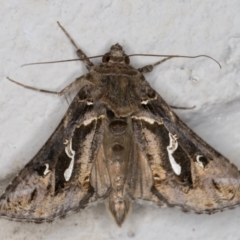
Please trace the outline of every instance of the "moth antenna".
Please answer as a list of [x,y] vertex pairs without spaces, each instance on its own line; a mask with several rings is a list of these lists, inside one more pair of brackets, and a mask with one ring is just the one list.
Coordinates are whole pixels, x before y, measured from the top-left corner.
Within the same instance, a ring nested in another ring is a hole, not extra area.
[[220,63],[215,59],[207,55],[201,55],[193,56],[177,55],[163,55],[147,54],[132,54],[127,56],[130,56],[128,57],[137,56],[143,56],[158,57],[176,58],[196,58],[205,57],[210,59],[217,63],[221,70],[221,68],[222,68]]
[[170,105],[169,106],[174,109],[186,110],[190,110],[195,108],[196,106],[195,105],[191,107],[183,107]]
[[78,47],[74,41],[69,34],[60,23],[61,22],[57,21],[58,26],[60,27],[70,41],[72,43],[77,50],[78,48]]
[[21,67],[32,65],[48,64],[55,63],[69,62],[74,61],[83,61],[83,60],[96,58],[103,57],[103,55],[97,55],[99,56],[94,56],[85,58],[71,59],[63,60],[55,61],[39,62],[29,63],[21,65]]
[[87,69],[90,70],[91,67],[95,65],[89,60],[89,59],[85,53],[79,48],[70,35],[65,29],[59,22],[58,20],[57,23],[58,25],[67,37],[74,46],[76,49],[76,54],[78,55],[79,59],[83,59],[83,61],[85,64]]
[[47,90],[46,89],[42,89],[29,86],[18,82],[8,77],[7,78],[8,80],[12,82],[25,88],[30,89],[35,91],[47,93],[54,94],[58,95],[59,93],[59,92]]

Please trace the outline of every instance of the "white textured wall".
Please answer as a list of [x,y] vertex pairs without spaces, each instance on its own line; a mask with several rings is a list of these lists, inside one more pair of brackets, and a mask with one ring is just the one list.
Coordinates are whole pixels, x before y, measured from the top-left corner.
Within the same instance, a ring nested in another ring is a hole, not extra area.
[[[124,46],[126,53],[182,54],[187,55],[207,54],[217,59],[222,65],[221,71],[213,61],[206,59],[177,59],[166,62],[146,77],[152,85],[171,105],[190,106],[196,105],[195,110],[177,111],[181,118],[209,143],[240,167],[240,72],[240,0],[227,1],[223,0],[194,1],[188,0],[175,1],[111,0],[94,1],[74,0],[38,0],[0,0],[0,153],[0,172],[1,186],[25,165],[44,143],[54,130],[68,106],[63,98],[27,90],[17,86],[6,80],[7,76],[30,85],[55,90],[59,90],[87,71],[82,63],[77,62],[20,68],[21,64],[30,62],[76,58],[74,49],[55,22],[59,20],[89,57],[107,52],[110,46],[117,42]],[[118,228],[107,215],[103,203],[76,214],[72,214],[63,220],[57,220],[50,224],[37,225],[0,220],[0,239],[112,239],[203,239],[207,240],[222,239],[240,239],[240,208],[209,216],[205,215],[186,214],[177,209],[162,209],[152,206],[141,206],[134,203],[132,213],[122,228]],[[137,57],[131,60],[133,66],[140,66],[157,61],[154,59]]]

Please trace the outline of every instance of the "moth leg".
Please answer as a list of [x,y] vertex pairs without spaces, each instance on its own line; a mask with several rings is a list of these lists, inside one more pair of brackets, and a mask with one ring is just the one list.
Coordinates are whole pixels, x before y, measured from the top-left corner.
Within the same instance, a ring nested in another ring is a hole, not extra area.
[[79,58],[83,60],[82,61],[86,64],[87,69],[91,69],[89,68],[95,65],[90,61],[85,53],[80,49],[78,47],[74,41],[69,34],[57,20],[57,23],[62,30],[70,41],[74,46],[77,50],[76,52]]
[[141,68],[138,68],[138,72],[139,70],[142,74],[143,73],[151,72],[155,66],[159,65],[164,62],[174,57],[169,57],[162,59],[162,60],[150,65],[147,65]]
[[14,80],[8,77],[7,78],[8,80],[12,82],[25,88],[30,89],[36,91],[47,93],[54,94],[59,94],[58,92],[54,91],[47,90],[33,87],[26,85],[25,85]]
[[91,82],[85,79],[85,76],[81,76],[81,77],[75,79],[75,81],[71,83],[60,91],[59,93],[58,91],[58,95],[61,96],[68,92],[72,89],[80,88],[78,89],[80,89],[85,86],[88,85],[92,84]]
[[193,109],[196,107],[195,105],[191,107],[181,107],[177,106],[169,105],[171,108],[176,109],[186,110]]
[[88,84],[92,84],[84,78],[86,77],[84,76],[82,76],[78,78],[73,82],[64,88],[60,91],[59,92],[55,91],[45,90],[47,89],[42,89],[26,85],[18,82],[8,77],[6,78],[10,81],[25,88],[36,91],[41,92],[53,94],[60,96],[64,95],[66,92],[70,91],[70,89],[78,87],[81,88]]

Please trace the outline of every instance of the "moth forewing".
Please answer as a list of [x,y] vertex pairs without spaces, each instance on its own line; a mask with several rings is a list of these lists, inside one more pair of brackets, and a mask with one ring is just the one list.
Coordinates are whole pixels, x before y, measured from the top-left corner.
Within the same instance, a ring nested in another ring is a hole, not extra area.
[[[73,84],[59,92],[53,92],[61,95],[71,88],[80,87],[79,91],[69,107],[65,115],[52,135],[31,161],[24,167],[13,181],[6,189],[0,200],[0,216],[20,221],[24,220],[34,222],[52,221],[55,217],[63,216],[70,210],[78,211],[92,202],[100,200],[105,201],[106,205],[117,224],[121,226],[130,210],[132,202],[140,200],[150,201],[160,205],[179,206],[186,211],[192,210],[198,213],[211,213],[238,205],[240,201],[240,175],[237,168],[200,138],[181,121],[163,99],[153,90],[145,79],[142,73],[153,70],[154,65],[136,69],[129,65],[129,58],[118,43],[111,47],[110,51],[104,55],[102,64],[94,65],[80,49],[76,50],[79,58],[83,59],[89,72],[78,79]],[[76,44],[71,40],[76,48]]]

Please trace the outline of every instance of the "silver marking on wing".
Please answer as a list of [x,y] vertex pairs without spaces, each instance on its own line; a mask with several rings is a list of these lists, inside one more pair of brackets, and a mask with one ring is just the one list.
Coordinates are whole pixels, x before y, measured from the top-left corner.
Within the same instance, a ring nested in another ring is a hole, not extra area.
[[170,143],[168,147],[167,145],[167,149],[170,163],[172,168],[176,175],[180,175],[181,173],[181,167],[175,160],[172,154],[175,152],[178,146],[177,137],[177,135],[173,135],[170,133],[169,132]]
[[44,177],[45,176],[50,172],[49,168],[49,164],[44,164],[45,168],[46,167],[43,173]]
[[196,160],[196,161],[200,167],[204,169],[204,165],[203,164],[200,160],[201,157],[203,157],[203,155],[197,155]]
[[71,161],[68,168],[64,171],[64,177],[66,181],[70,181],[69,180],[72,174],[74,163],[75,152],[72,148],[72,138],[65,148],[65,151],[68,157],[71,158]]

